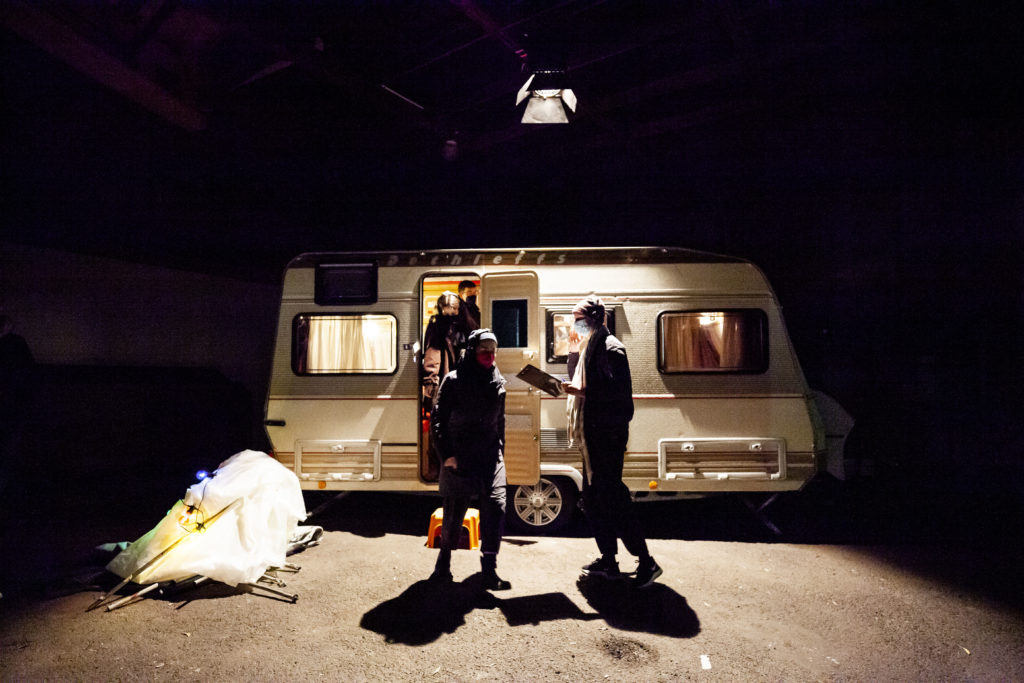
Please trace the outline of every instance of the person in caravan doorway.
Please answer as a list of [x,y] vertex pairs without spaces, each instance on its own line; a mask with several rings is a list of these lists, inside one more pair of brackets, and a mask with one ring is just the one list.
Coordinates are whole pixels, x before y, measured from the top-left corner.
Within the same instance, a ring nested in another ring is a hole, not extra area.
[[460,282],[458,286],[458,294],[462,302],[462,316],[469,331],[479,328],[481,323],[481,313],[477,303],[478,291],[478,286],[474,281],[466,279]]
[[616,558],[619,537],[627,550],[639,559],[633,585],[642,588],[650,585],[663,572],[648,551],[646,540],[628,490],[622,479],[625,452],[629,433],[629,424],[634,412],[631,377],[625,346],[605,326],[605,306],[599,297],[588,296],[574,307],[574,325],[569,335],[568,381],[562,387],[568,394],[567,409],[570,441],[580,449],[584,464],[583,509],[590,522],[601,557],[582,568],[583,574],[611,578],[621,578]]
[[506,590],[512,586],[496,574],[496,562],[502,536],[506,504],[506,478],[503,457],[505,425],[505,381],[495,364],[497,338],[489,329],[478,329],[469,335],[465,355],[454,371],[445,376],[439,388],[435,409],[431,418],[431,430],[441,467],[439,490],[443,500],[443,515],[439,554],[431,580],[451,582],[450,560],[452,552],[458,545],[464,518],[472,498],[479,498],[482,583],[486,590]]
[[425,410],[431,410],[436,399],[437,390],[441,380],[454,368],[465,345],[467,332],[460,320],[460,298],[452,291],[444,291],[438,298],[436,305],[436,313],[429,321],[424,336],[422,393]]

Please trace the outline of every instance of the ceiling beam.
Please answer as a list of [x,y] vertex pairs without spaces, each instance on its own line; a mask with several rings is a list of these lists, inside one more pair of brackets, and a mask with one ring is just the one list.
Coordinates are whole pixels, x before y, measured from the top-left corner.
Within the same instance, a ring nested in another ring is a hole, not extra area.
[[524,62],[527,58],[527,52],[520,44],[509,36],[503,27],[478,6],[474,0],[451,0],[452,4],[459,8],[465,15],[483,29],[486,33],[500,42]]
[[206,118],[202,112],[178,99],[148,78],[84,39],[72,29],[31,5],[15,0],[0,2],[0,22],[15,33],[71,66],[91,79],[113,90],[177,126],[189,131],[198,131],[206,128]]

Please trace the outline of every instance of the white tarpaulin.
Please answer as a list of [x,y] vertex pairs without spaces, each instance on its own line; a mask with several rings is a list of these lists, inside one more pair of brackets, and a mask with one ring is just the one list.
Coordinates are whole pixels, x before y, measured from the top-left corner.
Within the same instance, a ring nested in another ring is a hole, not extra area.
[[107,565],[108,570],[124,579],[143,584],[185,579],[198,575],[233,586],[257,581],[269,567],[284,567],[289,538],[307,514],[299,482],[292,472],[266,453],[245,450],[224,461],[212,475],[189,488],[184,496],[152,530],[131,544]]

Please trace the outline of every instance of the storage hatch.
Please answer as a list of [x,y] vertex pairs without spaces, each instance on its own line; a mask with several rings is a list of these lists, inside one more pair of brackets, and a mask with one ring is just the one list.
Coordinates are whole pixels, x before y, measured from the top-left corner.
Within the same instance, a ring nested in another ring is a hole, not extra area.
[[786,448],[784,439],[771,437],[759,438],[710,438],[664,439],[659,440],[659,479],[664,480],[687,479],[706,479],[727,480],[731,479],[776,480],[786,479]]
[[376,481],[380,480],[381,464],[381,442],[376,440],[296,440],[294,473],[302,480],[341,481]]

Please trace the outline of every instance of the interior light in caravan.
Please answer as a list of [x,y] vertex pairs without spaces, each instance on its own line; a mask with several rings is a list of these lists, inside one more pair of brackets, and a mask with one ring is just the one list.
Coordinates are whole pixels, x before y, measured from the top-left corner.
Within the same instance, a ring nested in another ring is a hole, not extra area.
[[566,106],[575,114],[577,101],[572,89],[568,88],[565,72],[561,70],[537,70],[532,73],[517,94],[516,107],[527,99],[527,104],[521,122],[525,123],[569,123],[565,108]]
[[711,312],[700,313],[699,322],[701,326],[707,326],[715,324],[719,322],[719,313]]

